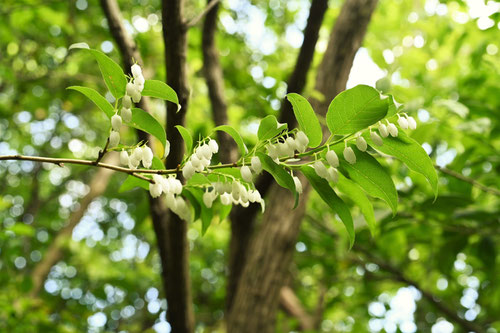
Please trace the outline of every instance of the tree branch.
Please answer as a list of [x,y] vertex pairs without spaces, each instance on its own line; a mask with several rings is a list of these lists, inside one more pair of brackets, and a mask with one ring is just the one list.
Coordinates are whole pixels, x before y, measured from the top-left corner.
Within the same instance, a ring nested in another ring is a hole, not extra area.
[[447,174],[460,180],[468,183],[478,188],[482,191],[484,192],[493,194],[497,196],[500,196],[500,190],[484,185],[476,180],[466,176],[462,175],[462,174],[452,170],[445,167],[441,167],[435,164],[435,168],[446,174]]
[[196,25],[204,16],[208,15],[208,14],[211,10],[213,8],[219,3],[219,0],[210,0],[207,5],[201,13],[189,21],[185,23],[185,29],[188,29]]

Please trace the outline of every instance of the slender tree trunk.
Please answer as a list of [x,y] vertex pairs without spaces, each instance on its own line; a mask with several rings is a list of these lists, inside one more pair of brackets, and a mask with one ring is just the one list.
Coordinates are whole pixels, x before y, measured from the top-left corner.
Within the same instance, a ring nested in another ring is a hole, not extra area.
[[[310,187],[307,183],[297,208],[293,210],[293,196],[287,191],[273,184],[268,205],[268,209],[264,215],[261,227],[257,232],[251,243],[248,257],[239,281],[228,321],[228,332],[273,332],[278,305],[279,291],[283,284],[292,259],[294,246],[300,229],[300,223],[303,217]],[[321,114],[325,115],[329,101],[344,89],[354,57],[361,44],[377,0],[347,0],[344,4],[330,36],[328,47],[318,71],[316,82],[316,89],[324,95],[324,101],[312,100],[313,107]]]

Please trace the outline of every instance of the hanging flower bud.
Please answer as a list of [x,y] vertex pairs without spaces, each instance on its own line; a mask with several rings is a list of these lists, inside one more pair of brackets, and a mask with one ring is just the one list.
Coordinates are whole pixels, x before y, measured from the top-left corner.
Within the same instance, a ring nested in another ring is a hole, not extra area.
[[[298,131],[295,137],[297,142],[300,144],[300,150],[298,149],[301,153],[303,153],[307,147],[309,143],[309,140],[306,134],[302,131]],[[297,147],[299,147],[298,145]]]
[[327,180],[331,182],[337,183],[338,181],[338,172],[336,168],[330,167],[332,168],[328,168],[328,175]]
[[145,168],[150,168],[152,164],[153,157],[153,153],[151,149],[147,146],[144,146],[142,150],[142,163]]
[[398,136],[398,131],[397,127],[392,123],[389,123],[387,126],[388,131],[391,136],[396,137]]
[[206,191],[203,195],[203,201],[205,205],[207,208],[211,208],[214,200],[215,198],[213,194],[213,192],[210,192]]
[[176,210],[176,204],[175,195],[172,193],[167,193],[166,198],[166,203],[168,208],[172,210]]
[[290,150],[286,142],[281,142],[277,144],[279,155],[280,156],[289,156],[290,154]]
[[162,192],[162,186],[160,183],[156,183],[152,184],[150,182],[149,187],[150,195],[154,198],[156,198],[160,196]]
[[171,177],[167,180],[169,180],[170,190],[175,194],[181,194],[182,190],[182,184],[178,179]]
[[347,162],[351,164],[357,163],[356,162],[356,156],[352,148],[350,147],[346,147],[343,152],[343,155]]
[[407,116],[408,125],[411,130],[415,130],[417,127],[417,123],[415,119],[411,116]]
[[268,154],[273,160],[279,157],[279,153],[278,149],[276,145],[268,144],[267,146]]
[[132,100],[134,95],[137,91],[137,89],[136,87],[132,82],[128,82],[126,85],[126,94],[132,97]]
[[194,168],[199,171],[203,170],[204,167],[199,158],[196,154],[193,154],[190,158],[190,160]]
[[251,159],[251,167],[254,172],[254,173],[259,174],[261,173],[262,169],[261,161],[260,160],[257,156],[253,156]]
[[383,145],[383,141],[381,137],[375,132],[370,132],[370,137],[374,144],[378,146],[382,146]]
[[120,153],[120,163],[123,165],[128,165],[129,163],[129,157],[127,151],[123,150]]
[[378,127],[380,134],[382,138],[386,138],[389,134],[388,130],[386,125],[382,123],[379,123],[379,127]]
[[317,175],[322,178],[327,178],[328,174],[328,172],[324,164],[320,161],[316,161],[313,165],[313,167]]
[[252,182],[252,173],[249,167],[247,166],[242,166],[240,171],[241,173],[242,178],[247,182]]
[[291,153],[290,155],[293,155],[295,150],[297,150],[297,146],[296,142],[293,137],[288,137],[286,140],[286,144],[287,144],[289,149]]
[[212,156],[212,151],[209,145],[205,144],[200,147],[201,151],[202,149],[202,154],[205,159],[210,160],[211,160]]
[[163,177],[159,175],[154,175],[160,177],[159,182],[162,186],[162,191],[165,193],[170,193],[171,189],[170,188],[170,183],[167,178]]
[[400,117],[398,114],[398,123],[401,128],[406,130],[407,129],[408,129],[409,124],[406,118],[404,117]]
[[123,108],[130,109],[132,105],[132,101],[130,96],[129,95],[125,95],[122,100],[122,104]]
[[142,77],[143,76],[141,67],[137,64],[135,64],[131,66],[131,72],[134,78]]
[[366,151],[367,147],[367,143],[363,136],[358,136],[356,140],[356,145],[359,150],[363,152]]
[[334,150],[329,150],[326,154],[326,159],[328,163],[329,164],[333,167],[338,167],[339,165],[339,160],[337,155]]
[[115,131],[111,131],[109,139],[109,143],[108,147],[111,148],[112,148],[116,147],[119,143],[120,139],[120,135],[119,133]]
[[111,117],[112,130],[119,132],[120,129],[122,124],[122,118],[117,114],[116,114]]
[[211,139],[212,140],[209,140],[208,144],[211,150],[212,154],[214,154],[218,152],[219,148],[218,144],[215,140]]
[[295,184],[295,188],[297,192],[297,193],[302,194],[303,190],[302,184],[299,178],[295,176],[293,176],[293,179]]
[[190,161],[186,162],[182,170],[183,177],[186,179],[190,179],[194,174],[195,173],[195,169]]
[[140,76],[134,80],[134,84],[136,87],[137,91],[142,92],[144,88],[145,80],[143,76]]
[[232,201],[232,197],[230,193],[224,193],[220,195],[221,203],[224,205],[230,205]]
[[121,111],[121,115],[123,119],[124,122],[128,123],[132,121],[132,113],[131,109],[123,107]]
[[140,91],[136,90],[131,94],[131,95],[133,102],[136,103],[140,102],[141,98],[141,94]]

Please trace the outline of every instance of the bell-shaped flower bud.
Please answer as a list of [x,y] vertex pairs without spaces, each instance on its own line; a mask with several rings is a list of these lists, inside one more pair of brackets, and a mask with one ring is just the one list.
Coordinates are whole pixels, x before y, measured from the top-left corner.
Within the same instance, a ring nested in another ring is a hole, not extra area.
[[389,134],[388,130],[386,125],[382,123],[380,123],[378,129],[382,138],[384,138],[388,136]]
[[279,157],[279,151],[277,146],[272,144],[268,144],[267,146],[268,154],[273,160]]
[[338,181],[338,172],[336,168],[330,167],[332,168],[328,168],[328,175],[327,180],[331,182],[337,183]]
[[120,163],[123,165],[128,165],[129,163],[129,156],[127,152],[128,151],[122,150],[120,153]]
[[208,143],[209,146],[211,150],[212,154],[213,154],[217,153],[219,149],[219,145],[218,144],[215,140],[211,139],[210,139]]
[[169,180],[170,188],[171,192],[176,195],[181,194],[182,190],[182,183],[178,179],[171,177],[167,180]]
[[140,91],[136,90],[131,95],[131,96],[134,103],[136,103],[140,102],[141,98],[141,94]]
[[220,195],[221,203],[224,205],[230,205],[232,201],[232,195],[229,193],[224,193]]
[[167,178],[163,177],[160,176],[161,179],[159,181],[162,186],[162,191],[165,193],[170,193],[171,189],[170,188],[170,183]]
[[253,181],[252,177],[252,173],[249,167],[247,166],[242,166],[240,171],[243,179],[244,180],[251,183]]
[[254,155],[251,159],[251,167],[255,174],[260,174],[262,170],[262,165],[260,160],[259,157],[255,156]]
[[302,184],[300,180],[297,176],[293,176],[293,179],[295,184],[295,188],[297,192],[297,193],[302,194],[303,190]]
[[144,88],[144,84],[145,82],[144,77],[140,77],[134,80],[134,85],[135,85],[138,92],[140,93],[142,92]]
[[375,132],[370,132],[370,137],[374,144],[378,146],[382,146],[383,145],[383,141],[381,137]]
[[213,194],[213,192],[210,192],[206,191],[203,195],[203,201],[205,205],[207,208],[211,208],[214,200],[215,200],[215,198]]
[[211,160],[212,156],[212,150],[208,144],[205,144],[200,147],[201,151],[202,149],[202,154],[205,159],[210,160]]
[[286,140],[286,144],[287,144],[290,151],[291,151],[291,155],[293,155],[295,150],[299,150],[297,148],[297,144],[295,139],[291,137],[288,137]]
[[122,124],[122,118],[117,114],[116,114],[111,117],[111,119],[112,129],[117,132],[119,132]]
[[202,165],[201,161],[197,155],[195,154],[193,154],[190,158],[190,160],[192,164],[195,169],[200,171],[203,170],[204,166]]
[[120,140],[120,136],[119,132],[113,131],[111,131],[109,139],[109,143],[108,146],[109,148],[113,148],[117,146],[119,144]]
[[[302,131],[298,131],[295,137],[300,145],[302,149],[303,146],[304,152],[307,147],[309,143],[309,140],[306,134]],[[301,154],[303,152],[302,150]]]
[[182,170],[183,177],[186,179],[190,179],[194,174],[195,173],[195,169],[190,161],[186,162]]
[[122,100],[122,104],[123,108],[130,109],[132,105],[132,101],[130,96],[129,95],[125,95]]
[[283,156],[287,156],[291,155],[289,153],[290,151],[288,145],[285,143],[287,142],[281,142],[277,144],[278,152],[278,156],[283,157]]
[[322,178],[327,178],[328,174],[328,172],[325,165],[321,161],[317,160],[313,165],[313,167],[317,175]]
[[166,196],[166,203],[168,208],[172,210],[176,210],[176,204],[175,195],[172,193],[167,193]]
[[131,109],[125,107],[121,109],[121,115],[124,122],[128,123],[132,121],[132,113]]
[[364,137],[360,136],[356,138],[356,146],[359,150],[363,152],[366,151],[367,147],[367,143]]
[[412,130],[415,130],[417,127],[417,123],[415,119],[411,116],[408,116],[407,119],[408,123],[408,127]]
[[347,162],[351,164],[357,163],[356,162],[356,156],[352,148],[350,147],[346,147],[343,152],[343,155]]
[[396,137],[398,136],[398,131],[397,127],[392,123],[389,123],[387,126],[388,131],[391,136]]
[[134,95],[137,91],[137,88],[132,82],[128,82],[126,85],[126,93],[127,95],[132,97],[132,100]]
[[334,150],[329,150],[326,154],[326,159],[329,165],[333,167],[338,167],[339,165],[339,160],[337,155]]
[[162,193],[162,186],[160,183],[156,183],[152,184],[150,182],[149,187],[150,195],[154,198],[155,198],[159,197]]
[[153,157],[153,153],[151,149],[147,146],[144,146],[142,149],[142,163],[145,168],[150,168],[152,164]]
[[409,124],[406,118],[405,117],[401,117],[398,115],[399,119],[398,117],[398,123],[401,128],[406,130],[407,128],[408,130]]
[[141,67],[137,64],[135,64],[131,66],[131,72],[134,78],[137,78],[143,76]]

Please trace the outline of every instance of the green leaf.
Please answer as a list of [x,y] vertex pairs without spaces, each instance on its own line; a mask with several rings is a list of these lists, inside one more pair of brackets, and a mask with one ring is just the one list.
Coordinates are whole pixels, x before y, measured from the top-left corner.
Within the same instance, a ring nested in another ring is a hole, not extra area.
[[282,124],[280,127],[275,115],[269,115],[261,120],[258,130],[258,137],[259,141],[265,141],[273,138],[283,131],[283,130],[287,128],[287,124]]
[[351,179],[361,186],[369,195],[384,200],[390,207],[393,213],[396,214],[397,210],[398,195],[394,184],[390,176],[384,168],[379,163],[376,159],[367,153],[361,152],[355,147],[351,147],[355,153],[356,157],[356,163],[350,165],[342,156],[343,146],[339,147],[338,146],[334,148],[341,161],[342,159],[341,165],[348,173]]
[[161,81],[157,80],[146,80],[145,82],[143,91],[140,93],[144,96],[148,96],[157,98],[169,101],[179,105],[178,97],[175,91],[169,86],[165,83]]
[[194,210],[194,214],[193,221],[195,221],[199,219],[201,214],[201,208],[202,204],[190,190],[191,189],[183,188],[182,194],[191,204]]
[[36,230],[33,226],[18,222],[10,226],[5,229],[6,230],[13,232],[17,235],[20,236],[27,236],[29,237],[34,236]]
[[393,96],[389,94],[388,95],[388,110],[386,116],[386,117],[390,117],[396,114],[401,107],[402,105],[396,102]]
[[187,129],[181,125],[177,125],[175,126],[181,135],[184,141],[186,148],[186,153],[190,153],[192,149],[193,144],[193,140],[191,135]]
[[129,124],[128,122],[127,125],[146,132],[156,137],[162,144],[165,149],[166,147],[166,133],[163,127],[152,115],[145,111],[139,108],[132,108],[132,120]]
[[166,169],[164,164],[161,160],[161,159],[156,156],[153,157],[152,165],[152,169],[157,170],[164,170]]
[[247,147],[246,147],[242,138],[238,132],[232,127],[228,125],[222,125],[215,128],[214,127],[214,131],[223,131],[230,135],[234,140],[237,144],[241,153],[241,155],[245,155],[249,152],[248,151]]
[[127,82],[125,75],[121,67],[117,63],[100,51],[91,49],[83,49],[87,52],[90,52],[94,57],[98,63],[99,68],[106,85],[113,96],[118,99],[124,96]]
[[186,185],[192,186],[201,185],[211,185],[211,183],[209,179],[204,175],[199,173],[195,173],[187,182]]
[[199,204],[200,208],[200,212],[199,217],[201,219],[202,225],[202,236],[205,234],[209,227],[212,221],[213,215],[213,210],[210,208],[208,208],[204,205],[203,200],[203,190],[199,189],[188,189],[188,190]]
[[287,94],[287,98],[292,105],[295,116],[298,122],[301,129],[302,129],[309,139],[309,147],[315,147],[321,144],[322,138],[322,130],[320,124],[316,115],[312,107],[308,101],[303,97],[298,94],[294,93]]
[[312,167],[308,166],[303,166],[301,170],[308,180],[309,182],[323,200],[332,210],[338,214],[344,225],[347,231],[349,237],[350,245],[350,249],[353,246],[355,238],[354,225],[352,217],[348,206],[337,195],[328,182],[328,181],[318,176]]
[[418,142],[407,136],[401,128],[398,128],[398,137],[388,137],[383,139],[383,146],[378,146],[373,144],[368,133],[364,135],[370,145],[377,150],[388,155],[394,156],[407,165],[409,169],[421,174],[429,181],[436,198],[438,191],[438,177],[432,161],[426,152]]
[[144,189],[149,191],[149,182],[145,180],[129,175],[122,184],[119,189],[119,193],[125,192],[130,190],[136,187],[140,187]]
[[115,114],[113,106],[101,95],[95,90],[91,88],[80,86],[71,86],[66,89],[74,90],[81,93],[91,100],[99,109],[103,111],[108,118],[111,118]]
[[239,168],[226,167],[224,168],[213,169],[212,171],[207,177],[210,181],[215,182],[219,181],[220,178],[224,176],[221,175],[227,175],[231,177],[233,177],[239,180],[242,180],[241,173]]
[[281,166],[275,163],[272,158],[265,154],[260,152],[255,153],[259,158],[261,162],[263,169],[270,173],[279,185],[289,190],[296,196],[298,195],[295,188],[295,184],[293,179],[291,175]]
[[375,236],[376,232],[375,225],[376,223],[372,204],[364,192],[359,185],[350,180],[340,173],[339,174],[339,180],[337,184],[339,190],[351,198],[360,209],[365,218],[366,221],[372,235]]
[[328,127],[332,134],[337,135],[344,135],[351,134],[368,127],[386,116],[388,110],[389,98],[383,98],[377,90],[369,86],[363,85],[357,85],[359,86],[346,90],[335,97],[329,106],[326,118]]

